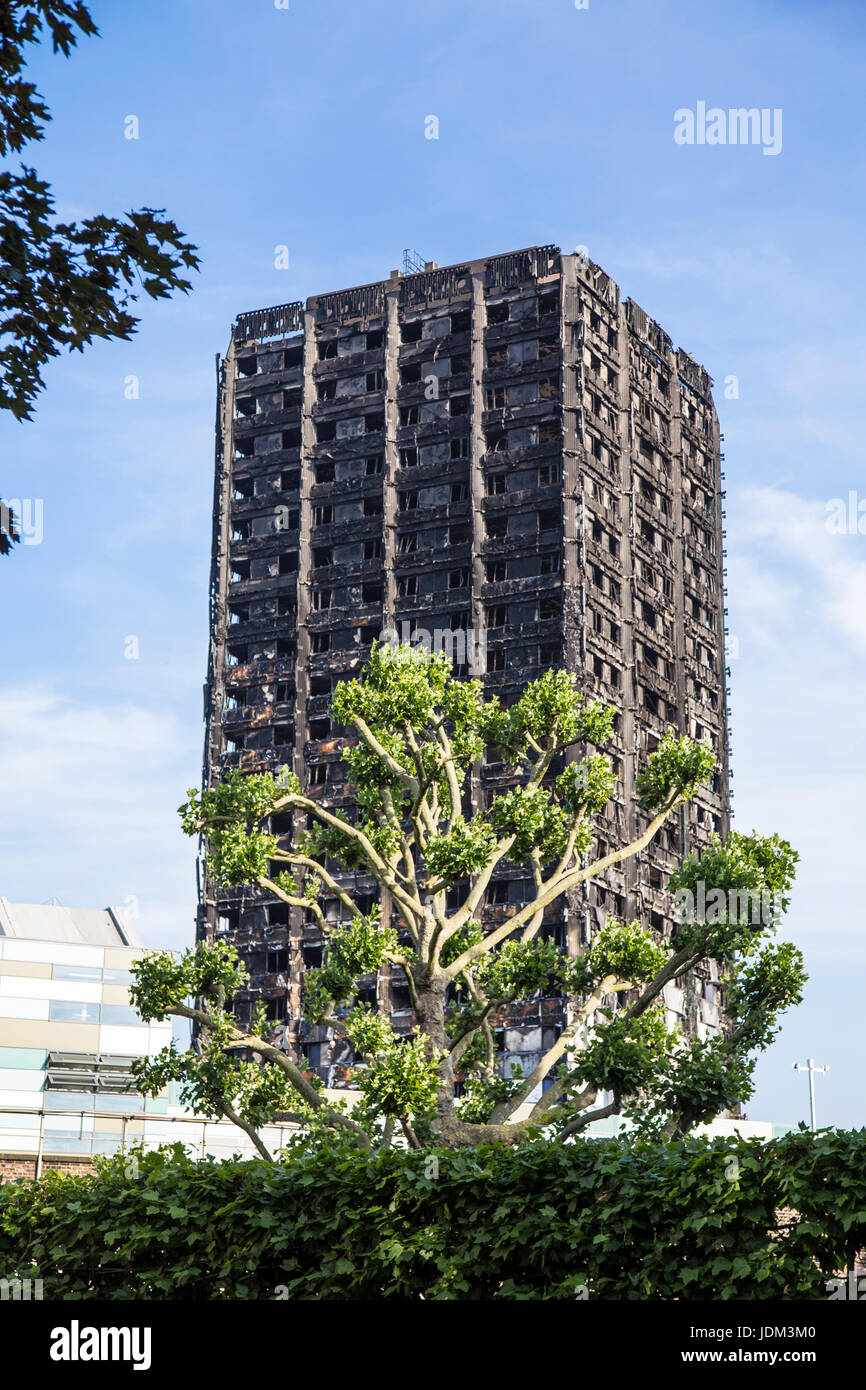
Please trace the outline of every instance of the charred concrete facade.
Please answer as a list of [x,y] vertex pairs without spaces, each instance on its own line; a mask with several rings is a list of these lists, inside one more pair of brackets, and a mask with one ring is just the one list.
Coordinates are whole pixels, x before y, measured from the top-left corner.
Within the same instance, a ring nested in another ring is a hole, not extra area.
[[[331,726],[327,707],[335,682],[358,673],[375,637],[394,633],[451,649],[460,673],[476,674],[507,703],[547,667],[561,665],[578,674],[587,694],[615,706],[616,795],[598,826],[602,851],[632,839],[646,823],[634,796],[636,774],[667,728],[711,740],[719,766],[715,780],[645,853],[550,911],[546,930],[577,953],[607,916],[636,917],[662,932],[671,929],[667,876],[682,855],[729,825],[720,436],[707,373],[592,262],[543,246],[387,280],[239,316],[219,368],[210,659],[206,692],[205,784],[212,785],[230,766],[255,771],[291,764],[314,795],[339,808],[352,804],[341,758],[345,731]],[[352,1057],[327,1034],[298,1022],[303,969],[321,963],[324,939],[303,913],[248,890],[219,891],[202,875],[198,935],[231,939],[252,971],[249,1000],[264,998],[271,1017],[285,1022],[284,1042],[333,1085],[347,1084]],[[555,996],[512,1008],[499,1021],[503,1066],[533,1064],[562,1028],[567,1002]],[[666,1007],[693,1033],[721,1026],[713,967],[666,990]],[[396,1029],[411,1028],[408,994],[397,967],[365,982],[365,997],[387,1011]],[[485,912],[491,924],[516,910],[531,892],[528,878],[516,869],[494,883]],[[481,805],[506,784],[505,769],[490,749],[472,792]],[[375,899],[373,880],[349,879],[360,904]],[[338,901],[325,908],[338,921]]]

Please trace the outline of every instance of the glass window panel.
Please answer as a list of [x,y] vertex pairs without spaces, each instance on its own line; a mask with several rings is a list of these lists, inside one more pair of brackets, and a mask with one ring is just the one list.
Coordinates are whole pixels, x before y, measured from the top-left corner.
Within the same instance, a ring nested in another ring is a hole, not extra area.
[[92,1153],[111,1154],[115,1153],[122,1147],[122,1136],[115,1137],[107,1136],[94,1136],[92,1143]]
[[52,1111],[67,1111],[94,1110],[95,1098],[92,1093],[61,1092],[47,1091],[44,1094],[44,1109]]
[[102,1023],[108,1025],[130,1025],[147,1026],[135,1009],[130,1005],[103,1004],[102,1009]]
[[144,1109],[144,1100],[142,1096],[136,1093],[122,1094],[100,1092],[97,1099],[96,1109],[131,1114],[142,1113]]
[[79,965],[56,964],[52,968],[52,978],[60,980],[98,982],[102,979],[102,971],[100,967]]
[[82,1137],[59,1137],[54,1133],[46,1135],[45,1146],[48,1153],[90,1153],[92,1141],[90,1136]]
[[49,1017],[50,1021],[67,1021],[87,1023],[99,1023],[100,1005],[93,1003],[86,1003],[75,1001],[64,1001],[56,1000],[50,1002]]

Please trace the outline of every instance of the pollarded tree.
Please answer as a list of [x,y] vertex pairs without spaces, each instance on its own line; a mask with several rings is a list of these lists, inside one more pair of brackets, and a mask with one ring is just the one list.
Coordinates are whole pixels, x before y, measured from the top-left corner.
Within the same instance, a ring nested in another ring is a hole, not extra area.
[[[735,833],[685,861],[671,879],[670,890],[690,906],[668,940],[638,922],[608,921],[578,958],[570,958],[544,935],[545,910],[570,890],[645,849],[670,815],[713,773],[713,751],[705,744],[668,733],[636,782],[647,825],[632,844],[594,858],[593,822],[612,795],[615,773],[601,749],[612,733],[613,710],[580,697],[574,676],[550,670],[507,710],[482,696],[481,682],[452,679],[447,657],[405,647],[375,646],[362,678],[337,685],[331,716],[355,735],[344,753],[356,791],[353,815],[331,810],[284,768],[278,777],[231,772],[218,788],[191,793],[181,810],[186,833],[207,836],[210,874],[224,885],[255,884],[287,904],[308,909],[327,936],[327,961],[304,976],[303,1015],[349,1039],[360,1057],[357,1105],[334,1105],[270,1036],[260,1007],[247,1028],[235,1021],[229,1001],[247,975],[233,947],[202,944],[179,960],[160,953],[141,962],[133,995],[145,1018],[181,1015],[197,1023],[198,1053],[167,1052],[139,1066],[139,1084],[154,1093],[171,1077],[182,1080],[191,1102],[255,1128],[279,1111],[313,1124],[347,1129],[363,1144],[387,1142],[398,1125],[411,1145],[510,1142],[539,1129],[566,1139],[604,1116],[623,1113],[645,1127],[677,1134],[748,1097],[754,1052],[769,1044],[781,1009],[799,1001],[804,975],[797,948],[769,940],[787,900],[797,856],[785,840]],[[552,988],[566,996],[568,1022],[528,1076],[499,1076],[491,1024],[503,1006]],[[727,1029],[703,1039],[686,1038],[666,1027],[663,988],[707,958],[717,961],[725,984]],[[397,1036],[384,1015],[356,1003],[357,981],[389,961],[404,973],[416,1021],[410,1037]],[[495,870],[507,864],[525,866],[534,881],[533,899],[498,925],[484,927],[481,909]],[[486,745],[497,745],[515,783],[484,811],[470,808],[469,781]],[[358,911],[339,870],[373,875],[390,910]],[[291,848],[281,848],[269,820],[292,814]],[[320,898],[339,898],[350,920],[341,925],[328,922]],[[468,882],[457,907],[449,890]],[[742,898],[762,911],[741,912]]]

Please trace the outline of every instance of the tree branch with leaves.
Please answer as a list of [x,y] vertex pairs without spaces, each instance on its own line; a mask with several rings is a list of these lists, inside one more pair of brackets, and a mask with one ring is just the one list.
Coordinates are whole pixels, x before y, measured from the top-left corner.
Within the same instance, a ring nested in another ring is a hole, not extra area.
[[[0,407],[21,421],[29,420],[43,385],[42,369],[65,349],[81,351],[96,338],[130,340],[139,324],[131,309],[142,296],[157,299],[192,288],[186,272],[198,269],[196,249],[161,209],[143,207],[118,217],[96,214],[76,222],[57,221],[52,187],[27,164],[0,172]],[[35,85],[25,79],[28,48],[47,37],[54,52],[69,58],[80,36],[95,37],[99,32],[85,4],[75,0],[13,0],[0,5],[0,158],[21,152],[29,142],[42,140],[51,115]],[[14,518],[0,508],[0,555],[7,553],[18,537]]]
[[[285,767],[278,776],[232,771],[216,788],[190,792],[181,812],[186,833],[207,839],[209,872],[222,885],[255,884],[288,905],[308,911],[327,936],[326,960],[303,976],[303,1015],[350,1040],[357,1057],[357,1104],[333,1104],[267,1037],[260,1011],[249,1030],[235,1020],[229,1003],[245,974],[233,947],[201,943],[174,968],[164,954],[144,958],[133,995],[144,1017],[192,1016],[181,995],[195,995],[201,1052],[169,1063],[194,1078],[209,1056],[255,1056],[260,1073],[277,1067],[284,1087],[270,1115],[300,1098],[306,1124],[348,1128],[364,1146],[381,1143],[384,1133],[402,1132],[410,1144],[508,1142],[542,1131],[566,1140],[600,1118],[620,1113],[644,1129],[676,1135],[748,1098],[755,1053],[768,1045],[782,1009],[798,1001],[805,976],[797,948],[771,940],[792,885],[797,856],[784,839],[734,833],[686,860],[671,878],[671,893],[747,894],[774,905],[768,921],[725,910],[684,916],[668,939],[639,922],[607,921],[578,957],[569,957],[545,930],[566,893],[645,850],[667,819],[713,774],[710,746],[668,732],[636,781],[644,827],[631,843],[595,856],[594,825],[615,790],[615,773],[603,749],[612,734],[613,710],[580,695],[574,675],[549,670],[509,708],[484,697],[480,682],[453,679],[448,658],[407,647],[375,646],[361,678],[337,685],[331,715],[350,735],[344,754],[354,786],[354,811],[332,810]],[[559,1035],[527,1077],[499,1075],[491,1025],[504,1008],[542,993],[562,995],[566,1019]],[[728,1025],[709,1036],[686,1038],[665,1025],[664,987],[709,959],[717,962]],[[358,981],[387,963],[403,972],[414,1012],[413,1032],[400,1037],[383,1015],[357,1002]],[[482,910],[498,868],[523,868],[534,889],[528,903],[496,924]],[[489,744],[509,766],[511,784],[484,809],[471,805],[471,774]],[[262,1113],[252,1071],[235,1059],[230,1104],[250,1124]],[[386,920],[379,904],[362,913],[345,883],[357,871],[373,877],[392,909]],[[289,814],[294,828],[288,847],[281,844],[269,821]],[[337,897],[348,920],[333,924],[321,908],[322,897]]]

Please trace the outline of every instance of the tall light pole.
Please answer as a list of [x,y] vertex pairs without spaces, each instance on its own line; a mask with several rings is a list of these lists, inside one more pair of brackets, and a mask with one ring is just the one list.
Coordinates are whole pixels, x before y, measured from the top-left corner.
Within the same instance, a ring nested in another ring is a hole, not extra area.
[[798,1071],[807,1071],[809,1075],[810,1113],[810,1121],[812,1133],[816,1131],[815,1096],[814,1081],[815,1073],[826,1073],[829,1069],[828,1065],[817,1067],[811,1057],[806,1065],[794,1063],[792,1068]]

